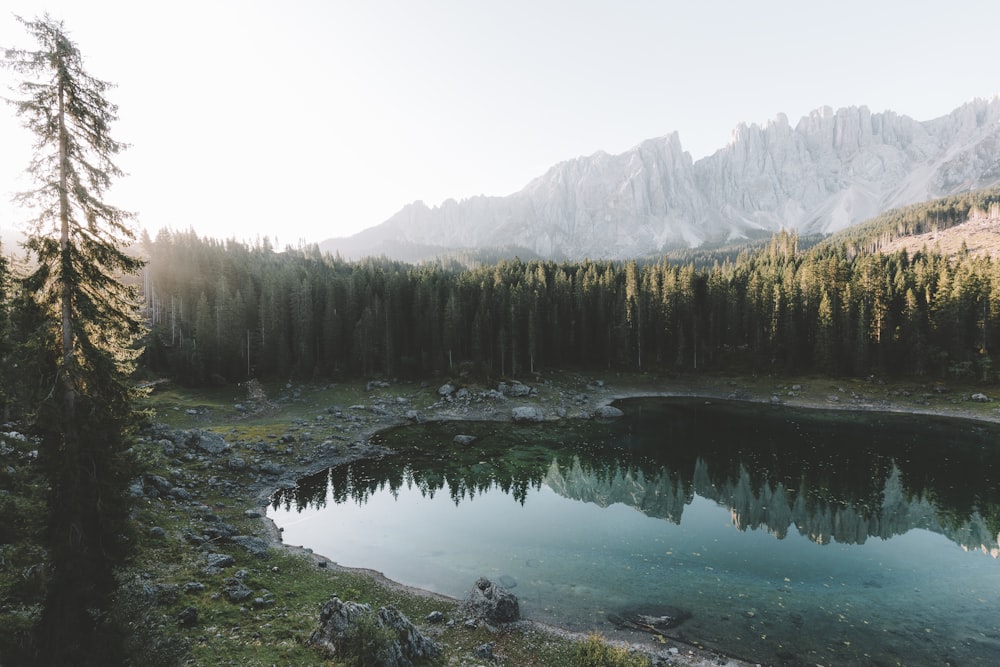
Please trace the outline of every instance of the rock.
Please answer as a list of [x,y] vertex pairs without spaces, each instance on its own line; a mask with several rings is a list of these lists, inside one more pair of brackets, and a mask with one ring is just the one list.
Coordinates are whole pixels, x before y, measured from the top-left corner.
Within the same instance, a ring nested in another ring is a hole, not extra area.
[[229,469],[235,471],[242,471],[246,469],[247,465],[246,461],[241,457],[237,456],[233,456],[228,460],[226,464]]
[[467,446],[473,444],[477,440],[477,436],[464,434],[460,434],[453,437],[453,442],[458,445]]
[[192,581],[184,584],[183,589],[184,593],[189,594],[199,593],[205,591],[205,585],[200,582]]
[[441,623],[445,621],[446,619],[445,615],[439,611],[432,611],[425,617],[425,621],[434,624]]
[[161,539],[165,538],[166,534],[165,529],[159,526],[152,526],[148,532],[149,536],[155,539]]
[[440,387],[437,391],[438,395],[445,398],[449,397],[458,390],[453,384],[447,383]]
[[229,567],[235,564],[235,560],[233,557],[226,554],[214,553],[208,553],[207,558],[208,564],[204,571],[208,574],[219,574],[224,568]]
[[189,447],[198,449],[213,456],[221,454],[231,448],[220,435],[205,430],[197,429],[186,432],[184,436],[184,444]]
[[180,588],[175,584],[150,583],[143,586],[148,594],[153,605],[158,606],[169,606],[175,604],[179,599]]
[[423,413],[417,410],[408,410],[405,414],[406,419],[415,423],[423,423],[427,420]]
[[[310,636],[305,644],[317,647],[329,658],[348,656],[368,661],[364,664],[379,665],[383,667],[412,667],[415,661],[434,660],[440,658],[440,649],[435,642],[426,637],[403,615],[392,607],[381,607],[375,613],[370,605],[353,602],[344,602],[335,597],[323,605],[319,627]],[[384,635],[385,642],[378,646],[373,646],[369,643],[372,638],[369,634],[372,629],[365,621],[374,622],[376,631]]]
[[152,492],[148,494],[154,497],[159,495],[168,493],[173,486],[168,480],[158,475],[148,475],[145,479]]
[[234,577],[229,577],[224,580],[222,594],[231,602],[240,602],[249,598],[253,595],[253,591],[241,580]]
[[515,381],[510,384],[502,383],[498,384],[498,391],[508,397],[514,398],[531,396],[532,388],[518,381]]
[[183,627],[195,627],[198,623],[198,611],[193,607],[187,606],[180,611],[177,616],[178,623]]
[[494,642],[488,642],[477,646],[474,648],[473,653],[475,657],[482,660],[493,661],[496,659],[495,651],[496,643]]
[[679,626],[693,616],[690,611],[667,605],[653,605],[637,607],[625,610],[618,614],[610,614],[606,617],[617,629],[625,629],[638,630],[655,634]]
[[976,402],[980,402],[984,403],[992,401],[988,396],[982,393],[975,393],[970,396],[970,400]]
[[541,422],[545,420],[545,415],[542,409],[532,406],[521,406],[513,408],[511,415],[514,422]]
[[248,509],[243,512],[245,518],[254,519],[261,518],[263,516],[259,510],[253,509]]
[[258,558],[267,558],[270,552],[268,543],[261,538],[253,536],[239,535],[231,538],[231,541],[241,546],[245,549],[252,555]]
[[273,476],[280,476],[285,472],[285,468],[282,466],[273,462],[268,461],[260,465],[259,469],[262,474]]
[[519,620],[519,605],[517,597],[501,586],[482,576],[476,582],[472,590],[463,603],[463,609],[478,619],[491,623],[507,623]]
[[190,500],[191,497],[188,491],[182,488],[178,487],[173,487],[168,491],[167,495],[178,500]]
[[604,405],[597,407],[594,413],[594,417],[598,419],[617,419],[624,416],[624,412],[619,408],[609,405]]

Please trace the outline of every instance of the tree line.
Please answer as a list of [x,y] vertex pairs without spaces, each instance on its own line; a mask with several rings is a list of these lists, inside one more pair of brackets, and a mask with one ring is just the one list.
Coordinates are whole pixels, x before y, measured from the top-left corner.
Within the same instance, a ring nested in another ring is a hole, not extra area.
[[150,370],[193,384],[232,382],[254,377],[312,379],[367,376],[420,376],[469,368],[491,377],[524,375],[544,369],[567,367],[669,372],[680,370],[730,370],[760,372],[957,376],[993,382],[991,354],[1000,341],[1000,267],[988,258],[966,254],[948,258],[930,250],[889,254],[858,252],[855,243],[824,243],[801,252],[795,233],[779,232],[764,248],[706,266],[668,261],[593,261],[569,262],[504,260],[470,269],[441,264],[410,265],[377,258],[351,263],[322,253],[314,246],[277,251],[266,241],[249,244],[200,238],[195,232],[163,232],[143,240],[147,318],[152,325],[143,361]]

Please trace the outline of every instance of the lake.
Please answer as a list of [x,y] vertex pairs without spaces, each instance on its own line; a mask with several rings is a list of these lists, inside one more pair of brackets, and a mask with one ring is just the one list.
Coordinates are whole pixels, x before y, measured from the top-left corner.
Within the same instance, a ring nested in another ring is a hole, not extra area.
[[[619,401],[627,416],[611,423],[571,420],[530,426],[495,422],[437,422],[393,428],[376,437],[397,455],[333,468],[275,493],[269,514],[290,544],[305,545],[343,565],[376,569],[398,582],[462,598],[480,575],[502,583],[520,598],[522,616],[581,631],[634,632],[704,647],[767,664],[999,664],[1000,655],[1000,426],[963,420],[890,413],[811,410],[761,404],[689,398],[648,398]],[[470,446],[453,443],[458,433],[477,437]]]

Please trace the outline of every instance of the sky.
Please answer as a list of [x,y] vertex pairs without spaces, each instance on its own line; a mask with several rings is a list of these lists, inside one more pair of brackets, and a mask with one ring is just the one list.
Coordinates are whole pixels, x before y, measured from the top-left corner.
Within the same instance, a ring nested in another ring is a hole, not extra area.
[[[434,207],[449,198],[512,194],[559,162],[601,151],[619,154],[647,139],[675,132],[695,161],[724,147],[740,122],[762,124],[784,112],[792,124],[820,107],[866,106],[874,112],[891,110],[923,121],[942,116],[972,99],[1000,94],[1000,72],[989,26],[1000,25],[1000,3],[965,0],[947,2],[843,0],[837,2],[684,0],[173,0],[167,3],[108,0],[6,0],[0,16],[0,47],[35,47],[14,16],[59,18],[82,53],[89,74],[117,85],[106,96],[120,108],[111,135],[132,146],[116,160],[126,174],[106,196],[107,202],[136,213],[138,229],[194,230],[201,236],[252,242],[266,236],[279,247],[350,235],[379,224],[416,199]],[[27,214],[6,203],[13,193],[33,186],[22,173],[31,158],[31,139],[9,107],[0,107],[0,231],[21,228]],[[12,98],[17,75],[2,69],[0,94]]]

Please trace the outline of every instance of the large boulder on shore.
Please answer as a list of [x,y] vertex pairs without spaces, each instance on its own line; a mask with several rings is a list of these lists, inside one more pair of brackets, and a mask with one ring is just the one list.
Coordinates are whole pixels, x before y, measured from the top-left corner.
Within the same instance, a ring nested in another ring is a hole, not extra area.
[[[380,607],[376,613],[368,604],[340,600],[336,596],[323,605],[320,616],[320,627],[311,634],[306,643],[316,647],[329,658],[349,656],[354,651],[363,650],[365,655],[352,655],[375,667],[412,667],[416,661],[435,660],[440,657],[440,649],[436,643],[422,634],[404,615],[391,606]],[[364,635],[374,630],[385,637],[385,644],[372,646],[366,641],[372,638]]]
[[609,405],[604,405],[597,407],[594,413],[594,417],[598,419],[617,419],[624,416],[624,412],[619,408]]
[[513,421],[518,423],[527,422],[541,422],[545,420],[545,415],[543,410],[537,407],[531,406],[520,406],[514,408],[511,413]]
[[196,429],[185,432],[184,437],[184,444],[191,448],[196,448],[210,455],[216,456],[229,450],[230,446],[220,435],[200,429]]
[[519,605],[517,597],[508,590],[484,577],[480,577],[476,582],[472,590],[463,603],[463,609],[472,616],[488,623],[507,623],[519,620]]

